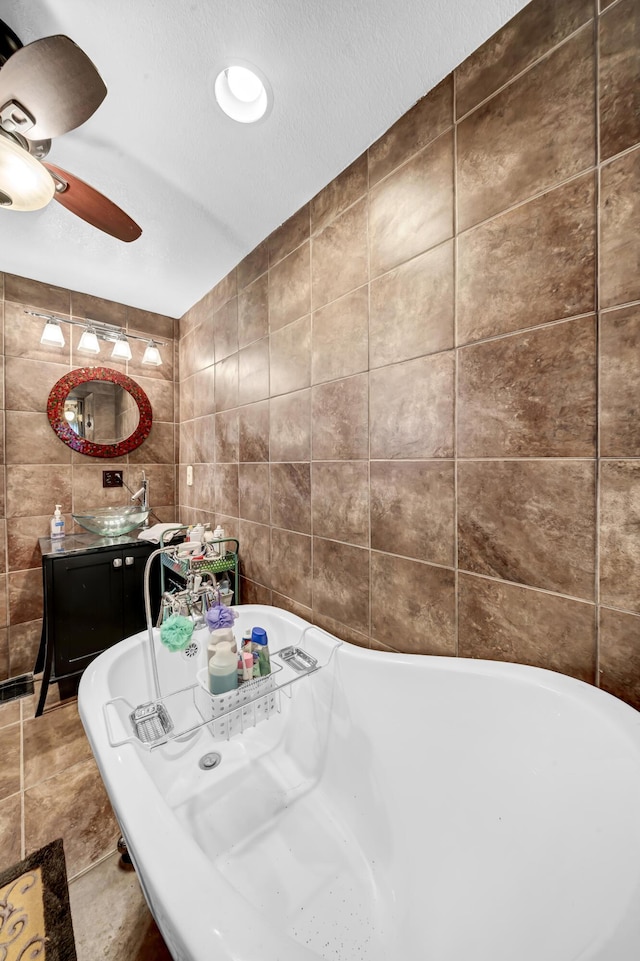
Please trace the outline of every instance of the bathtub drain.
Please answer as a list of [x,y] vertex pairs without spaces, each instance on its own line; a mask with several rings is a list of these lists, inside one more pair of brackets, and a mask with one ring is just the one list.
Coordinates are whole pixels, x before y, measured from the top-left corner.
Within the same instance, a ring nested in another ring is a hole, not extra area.
[[199,761],[199,767],[204,770],[211,770],[218,766],[222,759],[220,754],[216,752],[209,752],[202,757]]

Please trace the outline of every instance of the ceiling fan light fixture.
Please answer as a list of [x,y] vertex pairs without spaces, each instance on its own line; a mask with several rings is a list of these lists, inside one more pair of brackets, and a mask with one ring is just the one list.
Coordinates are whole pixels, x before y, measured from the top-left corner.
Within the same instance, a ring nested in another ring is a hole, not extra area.
[[266,77],[255,67],[240,61],[236,61],[221,70],[215,79],[214,90],[217,103],[227,116],[240,123],[254,123],[266,117],[271,109],[273,98],[270,85]]
[[46,322],[40,341],[41,345],[64,347],[65,343],[64,335],[60,326],[59,322],[52,319]]
[[158,366],[162,365],[162,359],[158,348],[153,341],[150,341],[145,350],[142,360],[142,364],[154,366]]
[[0,129],[0,207],[21,211],[37,210],[46,206],[53,198],[55,189],[53,179],[45,167],[22,146]]
[[115,341],[112,353],[112,359],[131,360],[132,356],[132,352],[128,341],[125,334],[123,334]]
[[94,330],[89,326],[83,333],[81,337],[77,348],[79,352],[94,354],[99,354],[100,350],[97,336]]

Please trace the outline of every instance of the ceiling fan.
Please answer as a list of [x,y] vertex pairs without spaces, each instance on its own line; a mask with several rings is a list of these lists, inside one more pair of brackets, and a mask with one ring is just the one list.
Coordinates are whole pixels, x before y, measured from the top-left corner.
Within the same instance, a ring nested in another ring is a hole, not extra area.
[[0,19],[0,207],[17,210],[35,210],[45,206],[53,199],[93,226],[122,241],[130,242],[141,236],[142,230],[126,213],[98,191],[72,174],[44,161],[51,146],[51,139],[78,127],[92,116],[107,95],[107,88],[89,57],[69,37],[57,35],[37,40],[25,46],[8,26]]

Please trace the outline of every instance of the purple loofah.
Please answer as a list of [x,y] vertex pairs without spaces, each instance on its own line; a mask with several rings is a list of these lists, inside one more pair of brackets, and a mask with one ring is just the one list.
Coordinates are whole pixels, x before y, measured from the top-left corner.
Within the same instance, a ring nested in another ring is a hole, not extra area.
[[210,630],[215,630],[221,628],[232,627],[234,621],[238,616],[238,612],[232,610],[227,606],[218,604],[208,609],[205,613],[205,620]]

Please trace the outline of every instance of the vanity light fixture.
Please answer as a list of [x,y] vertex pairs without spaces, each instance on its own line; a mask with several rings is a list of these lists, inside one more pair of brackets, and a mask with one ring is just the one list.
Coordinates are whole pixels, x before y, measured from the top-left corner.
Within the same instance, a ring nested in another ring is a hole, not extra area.
[[270,112],[273,102],[273,97],[270,85],[266,77],[253,65],[238,60],[218,72],[214,85],[215,98],[221,109],[234,120],[241,123],[254,123],[264,118]]
[[114,344],[113,350],[111,355],[112,359],[127,360],[131,360],[132,354],[126,335],[121,335]]
[[146,348],[142,359],[142,363],[147,365],[158,366],[162,365],[162,359],[158,347],[157,342],[151,340]]
[[96,354],[100,353],[100,348],[95,330],[90,326],[86,328],[81,336],[78,346],[78,351],[87,353]]
[[52,318],[47,320],[40,341],[41,345],[50,346],[64,347],[65,341],[63,333],[59,323],[56,319]]
[[28,314],[46,321],[40,343],[46,346],[64,346],[65,341],[61,327],[61,323],[84,328],[77,350],[81,352],[96,354],[100,352],[99,340],[113,343],[112,358],[120,360],[132,360],[130,341],[141,341],[147,344],[142,361],[143,364],[159,366],[163,363],[159,349],[167,346],[166,342],[154,339],[150,340],[148,336],[128,332],[125,328],[88,319],[83,320],[67,317],[57,317],[31,310],[24,310]]

